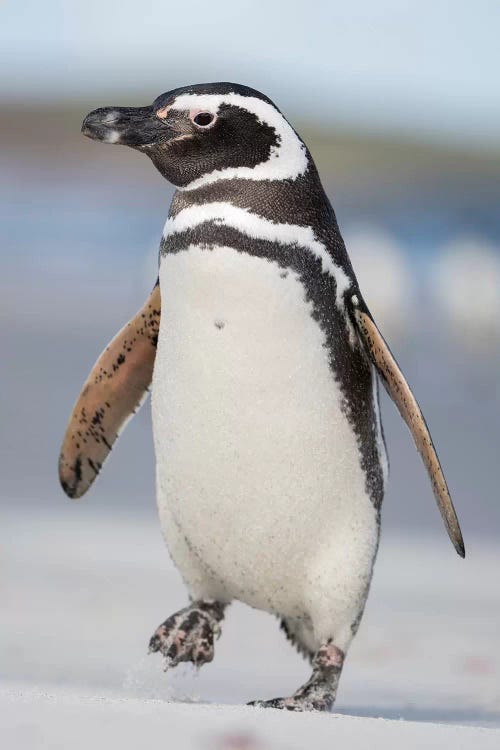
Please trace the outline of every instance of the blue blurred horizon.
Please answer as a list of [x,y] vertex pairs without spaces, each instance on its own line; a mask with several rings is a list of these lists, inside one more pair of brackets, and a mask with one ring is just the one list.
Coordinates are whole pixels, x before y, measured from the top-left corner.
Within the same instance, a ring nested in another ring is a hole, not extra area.
[[274,0],[265,3],[221,1],[208,4],[195,0],[186,8],[154,0],[141,4],[126,0],[118,4],[89,0],[78,2],[20,0],[2,4],[0,11],[0,62],[4,74],[0,80],[0,101],[23,105],[110,97],[110,104],[126,103],[132,96],[151,100],[161,92],[184,84],[210,80],[236,80],[264,91],[292,116],[328,127],[336,124],[363,132],[398,133],[447,144],[465,144],[479,148],[500,148],[500,99],[498,92],[500,5],[483,0],[474,3],[437,1],[355,0],[349,3],[323,2],[311,5],[301,0],[291,0],[285,5]]

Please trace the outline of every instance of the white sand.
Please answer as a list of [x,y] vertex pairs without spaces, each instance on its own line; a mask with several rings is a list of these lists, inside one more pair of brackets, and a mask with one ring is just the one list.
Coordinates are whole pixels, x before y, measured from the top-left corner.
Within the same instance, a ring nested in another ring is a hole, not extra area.
[[[500,564],[497,550],[468,539],[468,559],[458,559],[445,537],[416,539],[393,537],[383,538],[375,579],[362,627],[348,656],[334,716],[294,715],[243,707],[245,700],[290,693],[307,677],[308,667],[286,642],[273,618],[236,604],[229,610],[214,662],[196,675],[187,667],[164,675],[158,655],[146,656],[148,638],[163,619],[187,602],[183,587],[166,554],[158,527],[152,517],[121,515],[118,501],[114,520],[91,503],[66,504],[62,500],[59,514],[22,515],[14,509],[3,513],[0,582],[2,596],[0,709],[1,747],[16,748],[137,747],[155,741],[176,748],[273,748],[386,747],[396,742],[407,747],[500,748],[500,600],[498,590]],[[254,744],[231,745],[219,738],[230,733],[254,737]],[[219,705],[190,705],[186,699]]]
[[465,750],[472,748],[499,750],[500,731],[496,730],[334,715],[283,713],[279,711],[256,710],[243,706],[213,705],[190,705],[149,700],[96,698],[59,694],[38,694],[29,692],[21,695],[0,693],[0,699],[7,726],[0,734],[4,748],[18,747],[56,750],[118,747],[122,750],[158,746],[180,750],[294,750],[333,748],[369,748],[373,750],[404,747],[408,750],[442,748]]

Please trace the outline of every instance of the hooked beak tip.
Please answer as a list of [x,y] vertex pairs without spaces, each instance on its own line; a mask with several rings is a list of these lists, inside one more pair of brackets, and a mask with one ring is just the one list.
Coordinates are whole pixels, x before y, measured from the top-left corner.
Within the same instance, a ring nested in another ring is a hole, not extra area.
[[119,113],[113,111],[103,112],[103,110],[95,110],[87,115],[84,119],[81,128],[82,134],[91,139],[113,144],[120,142],[121,137],[121,133],[111,126],[119,120]]

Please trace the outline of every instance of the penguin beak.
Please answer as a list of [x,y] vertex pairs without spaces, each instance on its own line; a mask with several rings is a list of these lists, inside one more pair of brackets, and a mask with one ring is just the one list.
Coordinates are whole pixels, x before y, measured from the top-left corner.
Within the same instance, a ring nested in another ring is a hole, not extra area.
[[125,145],[139,149],[154,144],[161,140],[168,140],[172,135],[169,128],[163,121],[156,117],[152,106],[145,107],[108,107],[96,109],[88,114],[82,122],[82,133],[89,138],[107,143]]

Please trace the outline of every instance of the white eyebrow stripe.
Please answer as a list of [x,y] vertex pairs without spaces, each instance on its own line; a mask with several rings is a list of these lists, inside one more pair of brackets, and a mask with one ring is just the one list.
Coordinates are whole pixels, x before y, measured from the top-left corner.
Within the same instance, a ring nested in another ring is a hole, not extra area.
[[188,110],[196,108],[216,113],[222,104],[239,107],[253,113],[259,121],[273,127],[276,133],[278,144],[272,147],[268,160],[253,167],[230,167],[205,174],[180,189],[185,190],[192,190],[223,179],[237,178],[255,180],[274,180],[295,179],[306,172],[308,165],[308,159],[305,146],[282,114],[273,106],[267,102],[256,97],[248,97],[233,93],[224,94],[183,94],[176,98],[169,108],[177,110]]
[[273,242],[283,245],[294,245],[306,248],[313,256],[321,261],[322,271],[332,275],[336,282],[336,303],[339,309],[344,310],[343,294],[351,285],[351,281],[343,269],[336,263],[328,252],[326,246],[316,238],[311,227],[274,222],[248,210],[226,202],[213,202],[204,204],[190,206],[182,210],[175,216],[169,217],[166,222],[163,233],[164,240],[175,234],[189,230],[205,222],[212,221],[220,225],[231,227],[253,239]]

